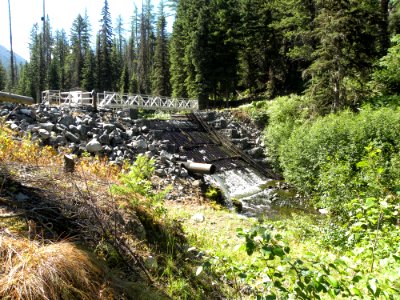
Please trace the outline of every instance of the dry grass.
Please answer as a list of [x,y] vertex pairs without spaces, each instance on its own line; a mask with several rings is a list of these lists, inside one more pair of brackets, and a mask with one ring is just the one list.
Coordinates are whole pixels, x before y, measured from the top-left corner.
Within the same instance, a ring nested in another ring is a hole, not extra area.
[[18,238],[6,236],[0,236],[0,299],[7,299],[106,299],[113,298],[110,289],[104,286],[104,274],[102,270],[87,253],[68,242],[60,242],[46,245],[23,238]]

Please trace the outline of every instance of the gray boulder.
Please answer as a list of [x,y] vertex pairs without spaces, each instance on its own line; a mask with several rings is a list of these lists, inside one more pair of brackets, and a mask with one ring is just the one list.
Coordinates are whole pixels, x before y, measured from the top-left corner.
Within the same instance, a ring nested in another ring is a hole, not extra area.
[[102,150],[102,146],[100,142],[96,139],[92,139],[86,146],[86,150],[91,153],[95,153],[100,151]]
[[59,119],[58,122],[58,123],[68,127],[68,126],[76,124],[75,123],[74,118],[70,115],[65,115]]
[[141,140],[138,140],[134,141],[130,144],[132,148],[140,152],[142,152],[146,151],[148,146],[146,142],[146,141],[139,139]]
[[39,129],[39,131],[38,132],[41,138],[47,140],[45,139],[49,139],[50,135],[50,132],[48,130],[44,129]]
[[66,131],[65,134],[65,138],[69,141],[73,142],[74,143],[79,143],[80,141],[80,140],[79,136],[76,135],[68,131]]
[[54,127],[54,124],[50,122],[46,122],[48,123],[41,123],[39,124],[40,128],[44,129],[48,131],[52,131]]

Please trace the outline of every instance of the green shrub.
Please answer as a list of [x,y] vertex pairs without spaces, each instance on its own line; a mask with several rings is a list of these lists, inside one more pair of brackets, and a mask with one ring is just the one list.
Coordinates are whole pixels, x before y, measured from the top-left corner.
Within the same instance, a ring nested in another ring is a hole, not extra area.
[[350,200],[363,192],[376,198],[398,190],[399,184],[399,173],[398,168],[400,161],[398,152],[400,148],[400,112],[394,109],[386,108],[375,110],[364,108],[358,115],[347,111],[318,118],[315,122],[307,122],[295,128],[287,141],[282,143],[279,148],[279,159],[286,179],[302,191],[308,194],[317,196],[319,205],[340,210],[345,202]]
[[[162,215],[166,212],[162,202],[165,198],[167,194],[171,191],[171,186],[162,191],[158,191],[154,189],[151,180],[153,174],[155,169],[155,161],[143,155],[139,154],[127,174],[120,174],[120,180],[121,184],[112,186],[111,191],[116,194],[128,197],[130,204],[134,207],[141,205],[151,209],[156,215]],[[139,194],[143,197],[138,197]]]
[[269,124],[265,132],[265,137],[269,159],[275,167],[279,167],[279,153],[282,147],[290,137],[294,129],[305,122],[306,118],[310,116],[310,102],[308,98],[304,96],[292,95],[290,96],[280,97],[270,102],[267,108],[267,112],[269,119]]

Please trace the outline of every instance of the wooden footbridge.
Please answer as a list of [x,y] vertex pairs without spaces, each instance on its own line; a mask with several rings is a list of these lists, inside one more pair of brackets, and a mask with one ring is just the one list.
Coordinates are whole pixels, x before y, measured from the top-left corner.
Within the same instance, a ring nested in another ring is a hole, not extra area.
[[157,96],[134,94],[122,94],[114,92],[106,92],[101,93],[78,91],[62,92],[58,90],[47,90],[42,92],[42,103],[49,105],[54,105],[74,107],[94,106],[98,108],[121,109],[127,109],[131,108],[136,109],[173,111],[195,111],[199,109],[198,100],[182,98],[174,98]]

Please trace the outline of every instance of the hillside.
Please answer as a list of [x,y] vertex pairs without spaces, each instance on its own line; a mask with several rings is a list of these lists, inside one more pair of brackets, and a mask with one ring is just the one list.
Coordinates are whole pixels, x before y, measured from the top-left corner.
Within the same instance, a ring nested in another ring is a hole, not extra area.
[[[6,48],[4,46],[0,45],[0,61],[2,65],[6,68],[8,68],[10,63],[10,51]],[[18,65],[22,63],[25,63],[26,61],[25,59],[16,53],[14,52],[16,64]]]

